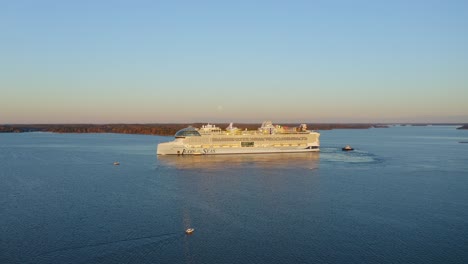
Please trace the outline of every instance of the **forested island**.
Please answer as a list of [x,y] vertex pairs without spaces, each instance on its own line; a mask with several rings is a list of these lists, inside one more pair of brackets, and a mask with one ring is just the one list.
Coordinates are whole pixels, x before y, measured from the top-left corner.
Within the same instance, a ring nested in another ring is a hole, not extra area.
[[[172,124],[42,124],[20,125],[0,125],[0,133],[46,132],[63,133],[112,133],[135,134],[160,135],[164,136],[173,135],[179,130],[188,126],[201,127],[204,123],[181,124],[177,124]],[[388,127],[388,125],[376,124],[338,124],[307,124],[308,129],[315,130],[348,129],[356,129],[383,128]],[[247,123],[245,124],[236,124],[236,127],[243,130],[246,129],[250,130],[259,128],[259,124],[253,124]],[[215,123],[218,127],[225,128],[230,124],[224,123]],[[298,127],[300,124],[282,124],[285,126],[294,127]]]
[[[167,124],[32,124],[10,125],[0,125],[0,133],[13,133],[36,132],[71,133],[110,133],[133,134],[159,135],[164,136],[174,135],[179,130],[188,126],[199,127],[207,123],[169,123]],[[307,124],[308,129],[313,130],[352,129],[386,128],[394,124],[359,124],[353,123],[349,124],[339,123],[313,123],[311,124]],[[240,129],[256,130],[261,124],[246,123],[240,124],[234,124]],[[449,125],[447,124],[401,124],[402,127],[407,125],[414,126],[439,125]],[[225,128],[230,124],[224,123],[212,123],[222,128]],[[297,127],[300,125],[291,123],[289,124],[281,124],[284,126],[293,127]],[[464,124],[456,129],[468,129],[468,124]],[[458,124],[449,124],[453,126]]]

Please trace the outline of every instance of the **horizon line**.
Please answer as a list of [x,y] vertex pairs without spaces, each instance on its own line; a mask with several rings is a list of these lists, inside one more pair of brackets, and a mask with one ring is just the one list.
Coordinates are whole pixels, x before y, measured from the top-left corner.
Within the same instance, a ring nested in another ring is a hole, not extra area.
[[[166,124],[170,125],[174,125],[181,124],[179,125],[188,124],[227,124],[231,123],[238,124],[261,124],[263,122],[202,122],[199,121],[195,122],[167,122],[133,123],[129,122],[115,123],[6,123],[0,124],[0,126],[30,125],[150,125],[155,124],[162,125]],[[387,125],[410,125],[414,124],[419,125],[463,125],[468,124],[468,122],[274,122],[277,124],[364,124]]]

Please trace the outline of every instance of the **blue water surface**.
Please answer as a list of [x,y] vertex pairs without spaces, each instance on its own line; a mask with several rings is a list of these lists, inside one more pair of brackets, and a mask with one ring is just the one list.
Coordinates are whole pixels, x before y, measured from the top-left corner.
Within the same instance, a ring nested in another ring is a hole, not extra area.
[[[0,263],[468,263],[468,144],[460,143],[468,140],[468,131],[451,126],[395,126],[389,128],[321,131],[321,153],[293,154],[199,156],[156,156],[156,145],[160,142],[171,141],[173,137],[109,134],[65,134],[41,133],[0,134]],[[351,152],[342,152],[341,147],[348,144],[356,149]],[[193,235],[185,235],[184,230],[189,227],[195,228]],[[119,160],[120,166],[112,165]]]

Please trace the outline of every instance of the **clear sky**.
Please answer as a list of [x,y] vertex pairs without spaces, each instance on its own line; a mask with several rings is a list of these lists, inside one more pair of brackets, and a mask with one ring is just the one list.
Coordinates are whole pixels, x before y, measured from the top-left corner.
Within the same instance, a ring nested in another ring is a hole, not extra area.
[[208,122],[261,122],[268,119],[276,123],[285,122],[468,122],[468,1],[434,0],[260,1],[243,0],[227,1],[170,1],[40,0],[0,0],[0,123],[111,123]]

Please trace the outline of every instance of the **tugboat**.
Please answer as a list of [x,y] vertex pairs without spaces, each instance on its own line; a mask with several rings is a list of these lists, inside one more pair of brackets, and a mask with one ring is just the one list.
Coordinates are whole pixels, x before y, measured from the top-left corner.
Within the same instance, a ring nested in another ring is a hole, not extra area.
[[341,151],[350,151],[354,150],[351,146],[347,145],[341,149],[343,150]]

